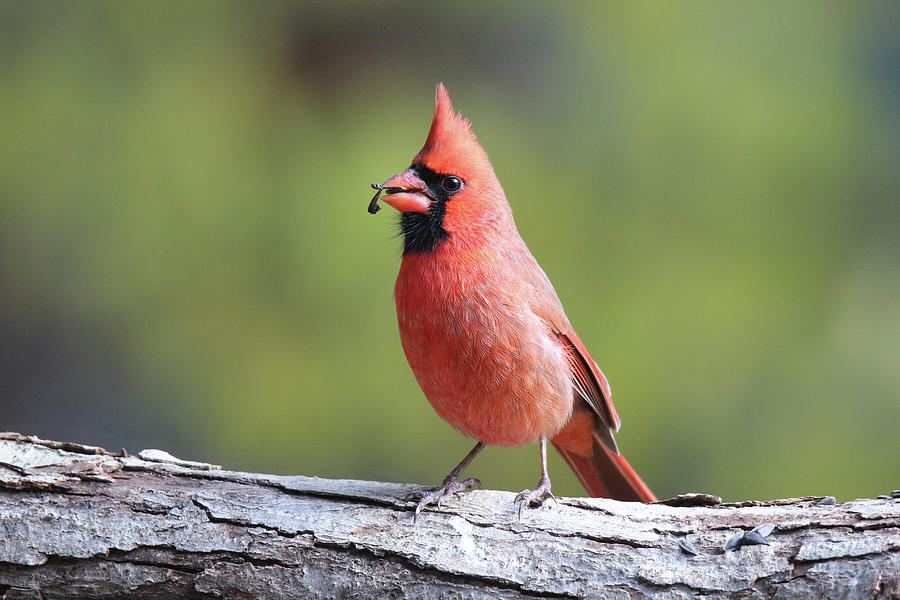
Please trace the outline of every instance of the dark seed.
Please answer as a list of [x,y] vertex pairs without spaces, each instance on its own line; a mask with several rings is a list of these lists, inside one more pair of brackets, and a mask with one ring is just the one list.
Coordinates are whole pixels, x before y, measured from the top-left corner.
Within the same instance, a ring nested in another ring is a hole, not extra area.
[[727,551],[732,551],[737,549],[741,546],[743,542],[744,532],[739,532],[729,537],[725,544],[724,549]]
[[368,206],[368,212],[371,214],[376,214],[380,210],[380,206],[378,204],[378,200],[383,190],[382,184],[372,183],[371,186],[373,189],[377,190],[374,196],[370,202]]
[[683,552],[689,554],[696,556],[700,554],[699,553],[693,544],[689,541],[683,538],[678,538],[677,543]]
[[770,542],[764,536],[759,533],[755,531],[751,531],[744,534],[741,541],[741,545],[770,545]]
[[766,523],[758,526],[747,532],[740,532],[735,534],[728,538],[724,547],[726,551],[735,550],[744,545],[770,545],[770,541],[765,538],[774,531],[775,527],[774,523]]

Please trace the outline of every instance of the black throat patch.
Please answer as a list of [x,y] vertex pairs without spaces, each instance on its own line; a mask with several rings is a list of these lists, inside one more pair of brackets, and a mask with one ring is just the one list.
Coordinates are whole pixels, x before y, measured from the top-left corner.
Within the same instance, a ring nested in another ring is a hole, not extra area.
[[400,226],[404,241],[403,255],[409,253],[428,252],[432,250],[442,241],[448,238],[450,234],[442,227],[447,203],[451,195],[442,185],[445,175],[439,174],[419,162],[410,167],[417,174],[426,185],[429,196],[434,199],[429,208],[428,213],[406,212],[401,215]]

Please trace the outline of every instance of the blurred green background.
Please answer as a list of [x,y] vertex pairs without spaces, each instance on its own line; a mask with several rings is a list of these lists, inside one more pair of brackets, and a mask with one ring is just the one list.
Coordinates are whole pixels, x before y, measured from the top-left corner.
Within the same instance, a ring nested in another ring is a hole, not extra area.
[[[405,168],[424,140],[432,116],[434,84],[442,80],[484,144],[516,213],[519,229],[553,282],[582,338],[609,378],[624,425],[618,438],[626,455],[660,496],[702,490],[733,499],[832,494],[847,500],[900,487],[900,283],[897,268],[900,245],[900,10],[897,3],[767,2],[381,3],[361,2],[23,2],[0,3],[0,428],[135,451],[148,446],[238,469],[437,484],[472,445],[436,416],[416,385],[400,348],[391,291],[401,255],[394,210],[368,215],[369,185]],[[537,446],[485,451],[467,471],[495,489],[533,487],[539,471]],[[555,452],[550,466],[556,493],[584,494]]]

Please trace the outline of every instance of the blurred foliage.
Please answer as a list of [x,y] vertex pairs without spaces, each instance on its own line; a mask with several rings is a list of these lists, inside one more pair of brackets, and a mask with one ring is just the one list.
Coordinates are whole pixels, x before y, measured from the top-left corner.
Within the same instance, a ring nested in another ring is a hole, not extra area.
[[[0,5],[0,383],[5,429],[136,450],[149,445],[247,470],[437,483],[472,445],[434,415],[409,372],[399,344],[391,295],[400,253],[392,211],[368,215],[369,185],[405,168],[423,141],[431,118],[434,83],[444,81],[491,156],[527,242],[555,285],[575,326],[610,379],[624,425],[618,439],[628,457],[660,496],[703,490],[733,499],[818,494],[871,496],[898,485],[900,405],[900,281],[897,276],[900,133],[899,13],[895,3],[764,2],[490,3],[271,2],[6,2]],[[537,447],[485,451],[468,471],[491,487],[519,490],[537,481]],[[583,493],[556,455],[550,468],[558,494]]]

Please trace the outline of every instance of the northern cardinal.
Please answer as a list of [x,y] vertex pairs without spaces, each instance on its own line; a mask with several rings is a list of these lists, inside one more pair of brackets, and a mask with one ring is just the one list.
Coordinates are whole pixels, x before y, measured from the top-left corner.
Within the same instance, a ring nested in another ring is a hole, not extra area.
[[436,107],[428,138],[408,169],[373,187],[378,190],[368,209],[377,213],[379,196],[402,214],[403,258],[394,290],[402,346],[419,385],[438,414],[460,432],[479,441],[439,487],[413,492],[417,515],[427,504],[440,504],[454,494],[481,484],[476,478],[459,481],[460,474],[485,445],[518,446],[540,441],[541,474],[537,487],[517,494],[519,509],[553,498],[546,460],[546,441],[552,442],[592,496],[647,502],[657,499],[619,452],[613,434],[621,424],[612,402],[609,384],[570,324],[553,287],[517,231],[509,204],[486,154],[462,115],[454,113],[446,88],[440,83],[436,90]]

